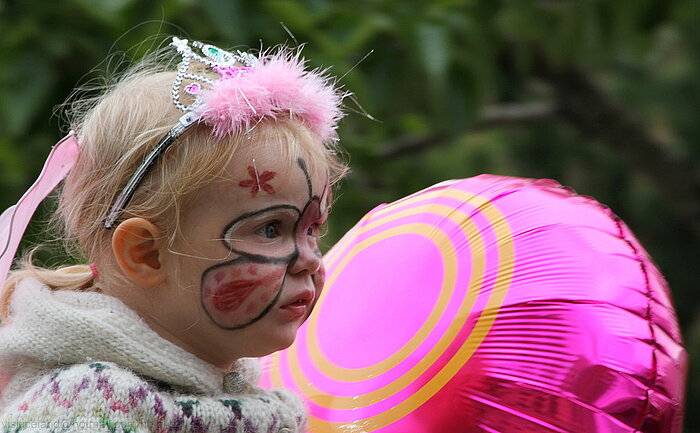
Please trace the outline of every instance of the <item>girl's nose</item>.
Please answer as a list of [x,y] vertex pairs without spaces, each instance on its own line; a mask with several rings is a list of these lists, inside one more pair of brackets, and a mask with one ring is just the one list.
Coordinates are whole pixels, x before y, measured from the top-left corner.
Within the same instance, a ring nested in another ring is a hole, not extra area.
[[298,247],[298,254],[295,260],[290,265],[290,272],[294,274],[305,274],[312,275],[318,272],[322,264],[322,255],[315,242],[305,241],[307,242],[299,242]]

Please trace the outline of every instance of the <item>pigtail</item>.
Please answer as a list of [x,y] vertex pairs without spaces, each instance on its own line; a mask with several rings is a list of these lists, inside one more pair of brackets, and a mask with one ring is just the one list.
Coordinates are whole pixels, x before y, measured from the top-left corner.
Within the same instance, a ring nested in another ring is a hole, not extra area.
[[100,291],[95,282],[97,275],[93,268],[89,265],[75,265],[54,269],[49,269],[40,267],[33,264],[32,259],[33,253],[31,253],[22,260],[19,269],[11,271],[6,279],[0,300],[0,318],[3,322],[8,320],[11,314],[10,307],[10,301],[18,283],[22,280],[28,278],[33,278],[48,286],[51,290],[96,291]]

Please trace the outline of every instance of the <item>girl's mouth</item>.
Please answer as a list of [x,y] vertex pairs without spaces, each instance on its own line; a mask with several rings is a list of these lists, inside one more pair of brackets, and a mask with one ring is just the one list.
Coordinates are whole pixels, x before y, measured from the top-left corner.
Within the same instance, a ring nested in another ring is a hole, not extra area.
[[299,318],[305,316],[308,310],[309,306],[312,302],[314,298],[314,291],[305,291],[305,292],[291,301],[284,304],[279,309],[285,312],[291,317],[295,318]]

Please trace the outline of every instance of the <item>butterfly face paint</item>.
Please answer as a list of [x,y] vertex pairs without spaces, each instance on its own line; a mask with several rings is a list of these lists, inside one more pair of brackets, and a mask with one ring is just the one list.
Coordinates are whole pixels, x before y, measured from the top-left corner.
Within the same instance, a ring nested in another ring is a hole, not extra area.
[[[317,242],[317,229],[325,220],[326,211],[325,206],[327,187],[320,196],[313,194],[312,183],[304,160],[298,159],[298,167],[306,180],[308,191],[308,200],[302,209],[290,203],[275,205],[242,214],[229,223],[223,230],[222,241],[235,258],[229,261],[215,265],[205,270],[201,279],[201,302],[206,313],[218,326],[228,329],[240,329],[258,321],[273,310],[282,307],[291,318],[296,314],[307,318],[322,287],[324,279]],[[316,263],[311,265],[313,272],[309,272],[313,288],[296,288],[296,293],[284,293],[292,268],[301,266],[300,261],[308,261],[311,255]]]

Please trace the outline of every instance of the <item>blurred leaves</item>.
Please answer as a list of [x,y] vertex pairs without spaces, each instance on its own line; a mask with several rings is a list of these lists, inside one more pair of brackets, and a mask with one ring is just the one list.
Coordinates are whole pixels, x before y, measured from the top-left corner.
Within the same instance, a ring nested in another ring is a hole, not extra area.
[[221,1],[217,0],[202,0],[201,4],[207,18],[207,22],[216,29],[219,34],[228,41],[234,41],[247,39],[248,33],[241,12],[240,1],[236,0]]
[[[269,47],[280,43],[305,44],[304,53],[313,67],[330,67],[363,108],[347,99],[348,116],[339,131],[353,170],[340,192],[325,245],[330,246],[364,213],[381,202],[393,200],[444,179],[466,177],[486,172],[518,176],[554,178],[607,204],[630,225],[658,263],[671,284],[693,358],[697,359],[700,316],[697,261],[700,242],[698,230],[700,195],[693,186],[700,185],[700,125],[697,108],[700,90],[700,2],[681,0],[353,0],[227,0],[165,0],[159,3],[130,0],[33,0],[0,2],[0,179],[2,208],[14,203],[36,176],[51,146],[68,127],[52,114],[76,85],[120,70],[119,52],[137,58],[163,44],[168,33],[208,41],[227,47]],[[700,432],[700,384],[696,376],[689,391],[687,433]],[[594,96],[577,94],[581,88],[566,89],[566,73],[574,71],[590,82]],[[649,158],[625,136],[614,133],[631,130],[656,149]],[[604,106],[622,114],[620,119],[600,115]],[[675,188],[663,178],[673,178],[687,187]],[[587,105],[580,101],[604,101]]]
[[[8,82],[15,83],[11,86],[7,85],[0,94],[0,98],[4,101],[0,115],[6,122],[7,131],[10,136],[17,137],[25,133],[34,117],[40,114],[40,109],[49,104],[47,98],[50,89],[54,86],[56,76],[52,73],[48,63],[45,58],[35,56],[30,52],[19,52],[17,58],[9,59],[10,66],[2,72],[7,72]],[[13,80],[14,78],[22,76],[22,80]]]

